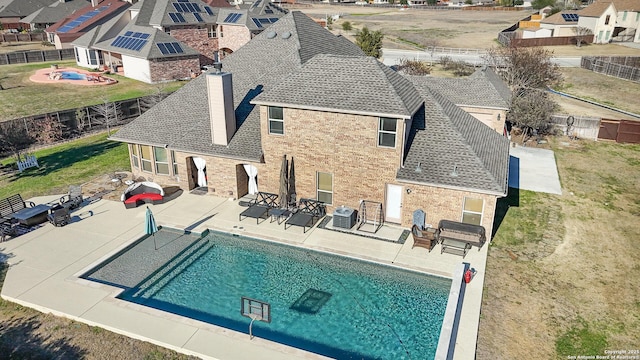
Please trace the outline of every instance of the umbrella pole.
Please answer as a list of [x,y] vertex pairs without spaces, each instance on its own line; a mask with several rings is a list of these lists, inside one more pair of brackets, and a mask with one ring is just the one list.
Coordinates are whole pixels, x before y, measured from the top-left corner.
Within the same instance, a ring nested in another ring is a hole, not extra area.
[[152,236],[153,236],[154,246],[155,250],[157,250],[157,245],[155,237],[155,233],[153,233]]

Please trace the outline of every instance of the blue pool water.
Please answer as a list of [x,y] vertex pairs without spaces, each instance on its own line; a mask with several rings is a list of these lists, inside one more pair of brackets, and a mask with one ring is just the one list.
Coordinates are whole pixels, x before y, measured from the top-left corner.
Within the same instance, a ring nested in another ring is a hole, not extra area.
[[177,259],[168,263],[161,269],[140,284],[124,292],[119,298],[210,323],[248,334],[250,319],[240,314],[242,296],[270,303],[271,308],[271,323],[255,321],[252,335],[334,358],[345,359],[430,359],[434,357],[451,284],[450,280],[346,258],[253,239],[211,231],[207,236],[195,243]]
[[74,80],[86,80],[86,75],[71,71],[62,71],[61,74],[61,79]]

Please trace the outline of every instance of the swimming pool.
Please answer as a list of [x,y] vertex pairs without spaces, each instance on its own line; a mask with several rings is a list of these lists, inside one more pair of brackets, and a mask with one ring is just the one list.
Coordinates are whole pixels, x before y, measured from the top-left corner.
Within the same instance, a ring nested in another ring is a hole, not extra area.
[[271,323],[254,322],[252,335],[333,358],[350,359],[427,359],[434,358],[451,284],[450,280],[366,262],[254,239],[211,231],[208,235],[196,241],[148,278],[120,295],[121,299],[199,320],[248,334],[250,319],[240,314],[241,298],[246,297],[269,303],[271,308]]
[[87,78],[85,74],[78,73],[73,71],[63,71],[59,74],[61,74],[61,79],[72,80],[86,80]]

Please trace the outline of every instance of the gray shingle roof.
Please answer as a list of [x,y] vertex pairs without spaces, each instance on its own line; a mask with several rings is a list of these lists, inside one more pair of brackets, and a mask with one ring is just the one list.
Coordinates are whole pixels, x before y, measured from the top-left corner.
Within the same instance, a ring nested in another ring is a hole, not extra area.
[[0,17],[24,17],[44,7],[48,6],[59,0],[6,0],[4,1],[0,1]]
[[[200,76],[155,106],[112,136],[114,140],[136,143],[153,144],[190,152],[258,161],[262,159],[262,150],[258,109],[249,102],[262,91],[270,89],[274,84],[300,68],[303,63],[300,53],[301,43],[300,38],[323,29],[311,19],[299,12],[291,12],[283,17],[266,32],[260,34],[238,50],[223,60],[223,70],[233,74],[234,98],[236,109],[237,130],[228,146],[212,145],[205,77]],[[322,36],[317,39],[321,44],[315,47],[316,51],[327,51],[331,54],[362,54],[361,50],[355,45],[325,31],[329,36]],[[270,31],[276,34],[273,38],[267,36]],[[286,33],[290,33],[290,37],[282,37]],[[305,51],[307,55],[313,52]]]
[[471,76],[467,78],[444,78],[425,76],[405,76],[417,87],[427,87],[440,93],[458,106],[469,106],[508,109],[510,106],[510,91],[508,88],[492,70],[478,70]]
[[55,2],[49,6],[39,9],[19,21],[22,23],[33,23],[44,24],[46,23],[51,24],[56,23],[75,11],[87,5],[87,1],[83,0],[73,0],[62,3],[60,2]]
[[[458,107],[439,93],[423,87],[419,89],[425,100],[425,105],[413,120],[409,146],[404,167],[398,170],[397,178],[404,181],[431,184],[447,187],[484,192],[500,195],[506,195],[509,157],[509,140],[488,127]],[[419,163],[422,172],[415,172]],[[451,176],[455,165],[455,176]]]
[[[110,51],[134,57],[145,59],[170,58],[180,56],[199,56],[200,53],[196,50],[170,36],[163,31],[147,26],[140,26],[133,24],[130,24],[117,34],[122,36],[128,32],[138,32],[150,35],[147,42],[139,51],[117,47],[111,45],[116,37],[110,37],[100,42],[96,42],[93,46],[93,48],[105,51]],[[157,45],[159,43],[172,43],[175,42],[179,43],[183,50],[183,53],[177,54],[162,54]]]
[[272,89],[261,94],[253,102],[257,104],[272,105],[326,111],[335,110],[339,112],[403,118],[410,118],[420,107],[423,101],[420,95],[409,81],[373,57],[333,55],[320,54],[315,56],[306,63],[301,70],[289,76]]

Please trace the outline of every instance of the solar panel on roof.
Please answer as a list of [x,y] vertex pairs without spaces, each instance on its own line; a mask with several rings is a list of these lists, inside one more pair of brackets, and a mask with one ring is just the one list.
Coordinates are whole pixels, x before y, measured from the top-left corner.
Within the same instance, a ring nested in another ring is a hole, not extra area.
[[236,23],[240,18],[243,15],[241,14],[236,13],[234,18],[230,21],[233,23]]
[[59,28],[57,32],[61,33],[65,33],[81,25],[91,19],[105,10],[109,8],[109,6],[103,6],[93,10],[85,14],[81,15],[77,18],[65,25]]
[[181,13],[169,13],[170,18],[171,18],[174,23],[182,23],[186,22],[186,21]]
[[212,10],[209,6],[206,6],[204,7],[209,16],[213,15],[213,11]]
[[177,52],[178,53],[182,53],[184,52],[182,48],[179,43],[175,42],[173,43],[172,43]]
[[189,2],[189,0],[176,0],[179,2]]
[[182,9],[181,4],[177,3],[173,3],[173,5],[176,11],[178,12],[182,12]]
[[252,19],[253,21],[258,28],[262,28],[263,27],[259,19],[253,18]]
[[278,21],[280,19],[276,18],[270,18],[269,21],[270,19],[271,23],[274,23]]
[[192,5],[195,11],[197,12],[201,12],[203,10],[201,10],[199,5],[195,3],[192,3]]
[[159,43],[157,44],[156,44],[159,49],[163,55],[165,55],[169,53],[164,43]]
[[149,37],[149,34],[129,31],[127,31],[123,36],[117,36],[115,40],[111,44],[111,46],[131,50],[136,51],[140,51],[149,40],[145,40]]
[[265,13],[269,14],[273,14],[273,10],[269,9],[265,9]]
[[172,42],[168,43],[157,43],[156,45],[163,55],[173,54],[184,53],[183,49],[182,48],[179,43],[175,42]]
[[193,13],[193,14],[197,21],[202,22],[204,21],[200,14],[196,12]]

